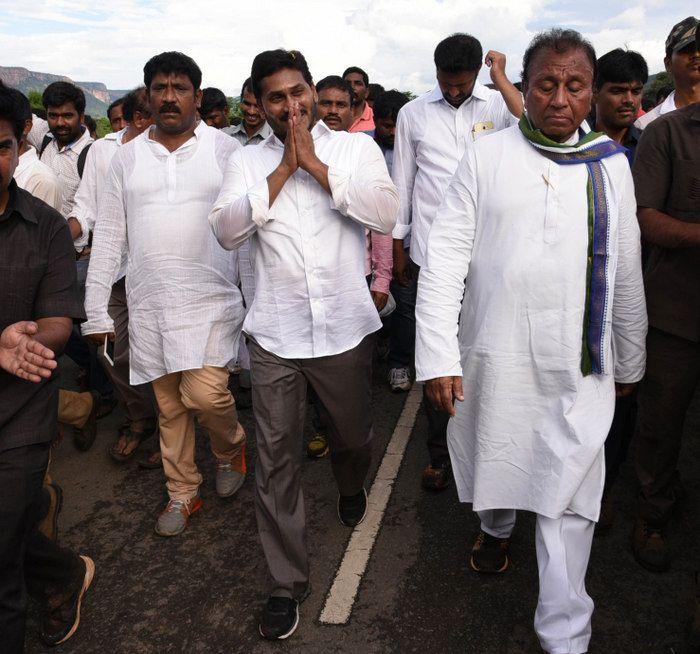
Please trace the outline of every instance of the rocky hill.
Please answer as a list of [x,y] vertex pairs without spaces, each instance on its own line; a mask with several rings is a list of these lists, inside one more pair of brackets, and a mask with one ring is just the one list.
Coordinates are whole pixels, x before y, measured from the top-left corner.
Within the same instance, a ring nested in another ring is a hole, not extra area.
[[117,90],[109,90],[102,82],[76,82],[66,76],[57,75],[32,71],[22,67],[8,67],[0,66],[0,79],[7,85],[18,89],[26,94],[30,91],[42,92],[50,84],[56,81],[66,81],[71,82],[82,88],[86,96],[86,112],[95,118],[105,116],[109,105],[113,100],[124,95],[125,91]]

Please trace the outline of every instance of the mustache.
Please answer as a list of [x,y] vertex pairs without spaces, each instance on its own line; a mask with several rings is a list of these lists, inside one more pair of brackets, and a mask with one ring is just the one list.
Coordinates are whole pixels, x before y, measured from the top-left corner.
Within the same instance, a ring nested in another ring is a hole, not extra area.
[[180,109],[173,103],[163,103],[159,109],[159,113],[181,113]]

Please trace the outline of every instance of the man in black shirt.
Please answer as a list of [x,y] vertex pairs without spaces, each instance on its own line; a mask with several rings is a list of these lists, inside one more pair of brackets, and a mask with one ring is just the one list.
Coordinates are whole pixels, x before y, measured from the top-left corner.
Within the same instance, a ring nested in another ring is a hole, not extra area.
[[0,608],[0,632],[3,652],[14,654],[23,651],[27,591],[40,602],[44,611],[41,632],[47,644],[57,644],[68,639],[77,629],[82,598],[92,579],[95,564],[87,557],[79,557],[39,533],[38,524],[42,517],[42,486],[48,463],[50,446],[57,429],[58,383],[56,355],[64,346],[71,332],[73,319],[84,318],[77,292],[74,252],[68,227],[59,213],[18,186],[13,179],[24,121],[16,95],[0,84]]

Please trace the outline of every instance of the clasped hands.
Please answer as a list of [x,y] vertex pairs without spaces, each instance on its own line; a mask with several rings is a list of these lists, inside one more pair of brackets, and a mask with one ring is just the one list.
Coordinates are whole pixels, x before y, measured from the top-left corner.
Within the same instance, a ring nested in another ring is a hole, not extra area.
[[312,136],[307,124],[303,119],[300,108],[299,103],[295,102],[290,109],[287,124],[287,134],[285,138],[283,156],[279,168],[284,172],[286,177],[291,177],[298,168],[305,170],[323,186],[327,187],[327,166],[320,161],[316,155]]

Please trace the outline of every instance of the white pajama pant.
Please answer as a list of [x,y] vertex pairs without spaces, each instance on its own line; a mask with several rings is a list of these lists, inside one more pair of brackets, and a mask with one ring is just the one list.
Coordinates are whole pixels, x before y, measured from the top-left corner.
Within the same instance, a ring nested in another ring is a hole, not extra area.
[[[572,512],[567,511],[559,518],[554,519],[537,514],[536,529],[536,548],[539,576],[539,595],[534,621],[534,627],[543,649],[549,654],[582,654],[587,652],[591,633],[591,619],[594,605],[585,588],[585,578],[590,554],[595,523]],[[478,511],[483,531],[497,538],[509,537],[515,525],[517,511],[509,509]]]

